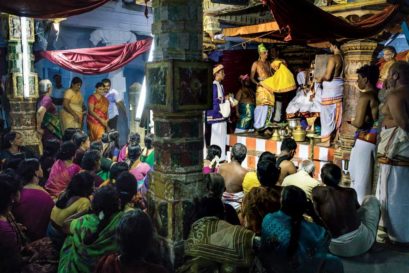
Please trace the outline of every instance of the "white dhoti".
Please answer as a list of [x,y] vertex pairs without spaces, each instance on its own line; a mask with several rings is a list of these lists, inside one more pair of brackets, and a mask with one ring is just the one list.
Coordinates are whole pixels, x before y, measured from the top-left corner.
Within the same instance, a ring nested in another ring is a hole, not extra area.
[[273,113],[273,109],[275,109],[271,106],[263,105],[259,105],[255,107],[254,114],[254,128],[257,130],[262,130],[267,128],[271,123],[270,121]]
[[349,165],[349,169],[351,180],[351,187],[356,190],[358,201],[361,204],[365,196],[372,194],[372,182],[376,152],[376,145],[372,143],[357,139],[351,153]]
[[331,240],[329,248],[330,252],[335,255],[345,257],[350,257],[357,256],[363,254],[369,250],[375,242],[376,238],[377,230],[380,214],[380,204],[376,197],[372,196],[367,196],[362,203],[362,206],[358,210],[358,215],[361,221],[361,225],[357,229],[353,231]]
[[226,158],[226,154],[227,134],[227,122],[225,121],[226,122],[221,122],[212,124],[211,127],[211,138],[210,145],[218,145],[221,149],[222,153],[221,154],[221,160],[225,160]]
[[377,195],[381,203],[382,219],[382,224],[387,230],[388,235],[391,240],[402,243],[409,243],[409,219],[408,215],[409,209],[409,166],[394,166],[386,164],[379,164],[379,171]]
[[331,135],[333,131],[339,128],[341,124],[342,114],[343,87],[344,83],[343,79],[338,78],[334,78],[331,82],[325,81],[322,83],[321,98],[321,113],[320,117],[321,123],[321,138],[323,142],[330,140]]
[[277,122],[280,122],[281,118],[282,106],[282,102],[276,99],[275,104],[275,111],[273,120]]
[[244,192],[242,191],[240,192],[234,193],[224,192],[222,197],[222,201],[227,204],[231,205],[236,211],[239,211],[241,208],[242,201],[244,197]]
[[401,128],[397,127],[387,129],[383,128],[380,134],[380,141],[378,145],[378,151],[379,170],[377,194],[378,199],[381,201],[382,219],[381,223],[387,230],[388,235],[391,240],[402,243],[409,243],[409,219],[408,215],[409,207],[409,134]]

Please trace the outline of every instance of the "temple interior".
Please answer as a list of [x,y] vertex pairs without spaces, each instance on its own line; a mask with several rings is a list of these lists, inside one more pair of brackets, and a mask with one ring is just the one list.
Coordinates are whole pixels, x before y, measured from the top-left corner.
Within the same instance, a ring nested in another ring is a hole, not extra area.
[[203,273],[244,272],[346,272],[408,273],[409,269],[409,54],[409,0],[36,0],[13,0],[0,2],[0,273],[28,272],[63,273],[199,272]]

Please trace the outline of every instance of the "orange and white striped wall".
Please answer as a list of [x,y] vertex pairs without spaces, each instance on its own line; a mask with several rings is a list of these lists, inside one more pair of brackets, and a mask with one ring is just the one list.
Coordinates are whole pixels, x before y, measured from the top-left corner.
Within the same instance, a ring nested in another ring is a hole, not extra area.
[[[248,151],[247,156],[245,160],[242,164],[242,166],[251,170],[255,170],[257,165],[258,159],[261,153],[267,151],[278,155],[280,152],[281,142],[268,139],[262,139],[254,137],[240,136],[235,135],[231,134],[232,135],[227,135],[227,145],[230,147],[237,143],[240,143],[246,146]],[[297,143],[297,147],[296,154],[294,157],[293,161],[297,167],[301,161],[311,158],[311,152],[312,154],[312,159],[316,167],[315,176],[318,180],[322,166],[331,161],[333,161],[334,153],[334,148],[328,148],[315,146],[312,152],[309,145],[304,143]],[[230,152],[227,152],[227,159],[230,159]]]

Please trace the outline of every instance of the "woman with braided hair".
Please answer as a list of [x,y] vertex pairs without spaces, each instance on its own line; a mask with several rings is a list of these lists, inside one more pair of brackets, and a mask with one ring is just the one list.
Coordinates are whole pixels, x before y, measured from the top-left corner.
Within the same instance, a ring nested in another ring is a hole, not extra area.
[[261,248],[259,257],[268,272],[301,272],[305,273],[314,272],[328,272],[339,273],[343,272],[342,262],[336,257],[329,254],[328,250],[330,239],[329,233],[321,226],[315,223],[311,223],[306,221],[303,216],[307,211],[309,204],[305,192],[301,189],[295,186],[288,186],[283,189],[281,197],[281,209],[274,213],[268,213],[263,219],[261,231]]

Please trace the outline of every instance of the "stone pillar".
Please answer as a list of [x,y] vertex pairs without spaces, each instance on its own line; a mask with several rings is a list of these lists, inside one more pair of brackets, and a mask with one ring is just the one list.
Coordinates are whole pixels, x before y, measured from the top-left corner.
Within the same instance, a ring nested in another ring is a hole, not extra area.
[[37,75],[34,71],[34,56],[32,53],[32,46],[35,40],[34,29],[34,19],[27,18],[27,25],[28,49],[30,58],[29,65],[29,97],[24,97],[23,63],[23,55],[21,35],[21,28],[20,17],[12,15],[7,15],[8,27],[8,52],[7,56],[8,68],[8,73],[9,79],[7,85],[7,94],[10,104],[10,120],[11,130],[21,133],[23,136],[25,146],[30,146],[38,152],[42,151],[41,139],[36,132],[36,105],[38,98],[38,80]]
[[209,64],[202,62],[202,0],[154,0],[152,4],[154,17],[152,28],[155,46],[153,62],[147,64],[147,106],[153,110],[154,130],[155,162],[154,171],[151,176],[148,208],[151,212],[153,203],[157,213],[156,218],[160,224],[158,228],[159,234],[166,242],[169,249],[172,263],[175,268],[182,263],[184,240],[187,236],[190,225],[189,217],[192,211],[192,197],[204,195],[205,191],[202,172],[203,152],[203,110],[211,108],[211,92],[212,76]]
[[343,182],[346,186],[350,184],[350,179],[349,174],[345,172],[348,166],[351,151],[354,141],[354,134],[357,129],[346,122],[355,117],[356,107],[359,96],[359,91],[357,85],[356,85],[358,77],[356,70],[362,66],[370,63],[373,59],[374,50],[376,49],[377,43],[370,40],[354,40],[344,44],[341,46],[344,56],[344,77],[345,81],[344,88],[343,110],[342,123],[339,133],[340,139],[339,146],[336,151],[334,159],[338,165],[344,169],[344,177]]

